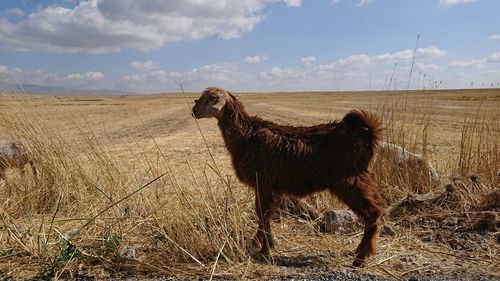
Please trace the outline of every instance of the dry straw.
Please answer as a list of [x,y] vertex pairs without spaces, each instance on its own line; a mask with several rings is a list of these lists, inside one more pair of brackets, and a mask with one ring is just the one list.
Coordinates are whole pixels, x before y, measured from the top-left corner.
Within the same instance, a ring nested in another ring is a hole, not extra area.
[[[172,168],[174,159],[170,159],[156,139],[157,134],[138,113],[148,140],[152,143],[152,147],[137,145],[127,153],[128,161],[113,151],[113,140],[99,135],[81,119],[74,117],[65,122],[75,134],[67,135],[43,114],[40,101],[59,103],[56,98],[24,95],[20,87],[0,76],[0,138],[21,140],[33,155],[40,176],[36,182],[32,177],[21,178],[15,171],[11,171],[8,182],[0,182],[0,188],[9,189],[11,193],[1,192],[0,216],[2,226],[0,233],[1,269],[18,277],[24,274],[47,274],[55,278],[64,273],[79,271],[78,263],[91,268],[111,268],[183,276],[203,275],[208,278],[219,277],[237,278],[262,276],[279,273],[279,267],[260,263],[253,259],[254,251],[252,240],[256,226],[252,194],[220,169],[201,127],[197,127],[210,159],[206,166],[191,162],[184,151],[181,158],[189,167],[181,173]],[[462,133],[459,143],[453,149],[457,154],[438,160],[438,152],[432,144],[439,141],[439,120],[435,120],[437,93],[426,91],[410,94],[423,95],[418,105],[397,92],[375,93],[383,98],[370,105],[383,119],[386,130],[386,140],[410,150],[419,152],[436,163],[443,178],[447,175],[468,176],[473,173],[477,174],[485,185],[498,186],[499,140],[499,116],[484,116],[479,108],[467,108],[459,123]],[[299,263],[302,256],[310,257],[309,265],[329,268],[342,267],[352,259],[349,254],[359,235],[350,236],[318,234],[315,221],[288,217],[274,227],[279,244],[276,254],[283,263]],[[426,267],[409,268],[395,262],[409,251],[428,256],[429,253],[443,257],[442,249],[417,241],[410,228],[394,238],[382,238],[380,252],[364,272],[400,277]],[[377,159],[373,166],[378,175],[379,184],[388,202],[395,202],[410,192],[440,191],[442,187],[431,186],[423,179],[416,179],[409,169],[398,169]],[[308,204],[319,213],[332,206],[332,198],[321,194]]]

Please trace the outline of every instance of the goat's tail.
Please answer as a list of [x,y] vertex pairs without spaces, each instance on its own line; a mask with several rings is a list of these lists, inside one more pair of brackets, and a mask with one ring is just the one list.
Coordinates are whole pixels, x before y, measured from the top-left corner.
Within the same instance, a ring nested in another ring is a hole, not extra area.
[[345,115],[342,121],[355,126],[360,127],[367,131],[367,137],[373,146],[377,146],[381,140],[383,135],[383,131],[384,129],[381,122],[379,117],[373,113],[367,111],[355,109]]

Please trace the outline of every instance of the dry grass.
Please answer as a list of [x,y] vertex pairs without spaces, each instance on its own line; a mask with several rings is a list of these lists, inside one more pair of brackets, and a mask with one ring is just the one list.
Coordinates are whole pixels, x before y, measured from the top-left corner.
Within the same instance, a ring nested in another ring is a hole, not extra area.
[[[303,271],[310,267],[323,269],[342,268],[352,261],[352,251],[359,241],[361,233],[350,235],[328,235],[318,233],[315,222],[289,217],[273,225],[278,244],[274,253],[277,265],[265,265],[253,259],[255,251],[251,243],[256,226],[251,192],[239,183],[235,177],[214,120],[201,120],[198,125],[189,115],[189,104],[196,95],[173,94],[123,97],[26,96],[2,94],[0,98],[0,139],[22,139],[34,154],[40,177],[36,185],[32,177],[22,179],[16,171],[10,171],[8,182],[1,183],[0,228],[0,272],[5,276],[22,277],[47,274],[57,277],[61,274],[75,274],[83,272],[104,278],[116,270],[183,276],[211,275],[232,278],[255,278]],[[409,92],[240,94],[250,112],[281,123],[309,125],[340,117],[352,108],[372,109],[382,116],[386,127],[386,139],[430,158],[445,182],[448,176],[466,177],[476,173],[484,185],[498,188],[499,132],[500,90],[476,90],[472,91],[428,91]],[[459,268],[494,273],[498,262],[496,249],[480,250],[472,253],[455,250],[444,244],[420,239],[420,229],[400,228],[396,237],[381,237],[379,253],[362,272],[398,277],[430,270],[450,271]],[[395,202],[410,192],[438,191],[444,187],[431,186],[404,171],[397,172],[377,160],[374,164],[382,191],[389,202]],[[339,203],[325,195],[319,195],[314,205],[321,211]]]

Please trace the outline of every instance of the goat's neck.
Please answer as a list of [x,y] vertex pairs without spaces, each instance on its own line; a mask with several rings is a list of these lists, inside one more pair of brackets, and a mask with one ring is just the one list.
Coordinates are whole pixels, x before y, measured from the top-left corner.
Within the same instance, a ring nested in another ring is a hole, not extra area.
[[218,124],[223,136],[226,145],[229,149],[234,148],[238,148],[234,146],[239,146],[244,139],[248,138],[256,121],[254,117],[250,117],[240,102],[236,100],[228,102],[224,108],[223,116],[218,120]]

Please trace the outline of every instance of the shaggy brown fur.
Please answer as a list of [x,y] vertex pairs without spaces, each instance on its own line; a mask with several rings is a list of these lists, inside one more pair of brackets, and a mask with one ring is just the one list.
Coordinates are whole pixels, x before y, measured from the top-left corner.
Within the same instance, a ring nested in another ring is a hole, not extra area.
[[274,245],[270,224],[270,220],[277,196],[284,194],[300,197],[320,191],[328,189],[364,220],[365,226],[363,238],[357,249],[357,255],[353,265],[361,266],[367,257],[375,253],[377,235],[381,226],[381,222],[383,199],[374,187],[373,176],[368,167],[383,131],[379,119],[371,113],[359,110],[350,111],[342,120],[309,127],[299,127],[278,125],[255,116],[248,115],[243,105],[230,93],[220,88],[210,87],[205,90],[193,108],[193,115],[197,118],[216,117],[226,146],[231,156],[233,166],[239,179],[255,190],[255,201],[259,224],[256,240],[262,244],[261,254],[268,256],[270,250]]

